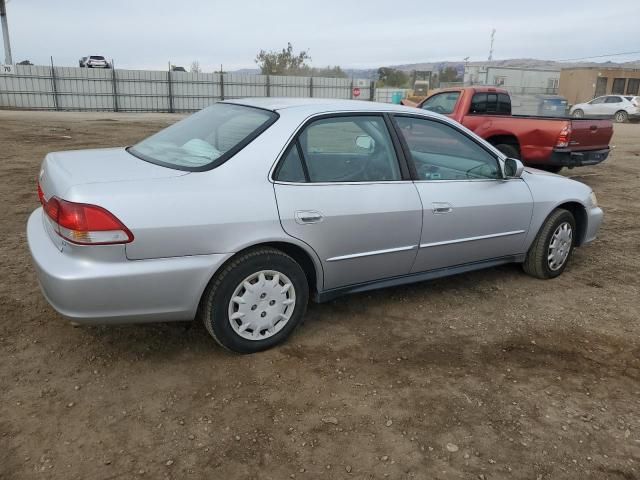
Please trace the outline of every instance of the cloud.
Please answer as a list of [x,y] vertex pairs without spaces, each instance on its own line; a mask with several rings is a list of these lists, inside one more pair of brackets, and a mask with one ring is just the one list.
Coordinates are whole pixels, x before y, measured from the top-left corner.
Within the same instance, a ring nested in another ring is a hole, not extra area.
[[[625,19],[640,18],[640,4],[637,0],[617,1],[603,9],[601,1],[563,2],[544,0],[535,2],[493,1],[490,5],[468,0],[459,0],[453,5],[415,0],[406,0],[400,4],[383,0],[371,0],[367,2],[290,0],[266,1],[144,0],[127,1],[69,0],[54,2],[47,0],[15,1],[7,4],[13,52],[15,61],[27,58],[38,64],[47,64],[51,55],[57,65],[76,65],[79,57],[95,53],[114,59],[117,67],[165,69],[168,62],[186,66],[196,59],[207,72],[223,64],[225,69],[255,68],[254,58],[259,49],[280,49],[289,41],[298,49],[309,49],[315,66],[338,65],[345,67],[377,67],[383,65],[443,60],[460,60],[468,55],[473,61],[486,59],[489,47],[489,35],[492,28],[497,28],[494,52],[495,59],[531,57],[549,59],[571,58],[633,50],[629,45],[629,35],[621,35],[617,27],[621,14]],[[637,56],[613,58],[622,61],[633,59]]]

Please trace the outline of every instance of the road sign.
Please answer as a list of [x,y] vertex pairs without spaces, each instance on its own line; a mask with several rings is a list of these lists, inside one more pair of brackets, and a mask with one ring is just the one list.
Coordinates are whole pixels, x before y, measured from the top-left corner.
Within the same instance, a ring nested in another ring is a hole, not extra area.
[[15,72],[14,66],[10,64],[3,64],[1,65],[0,66],[0,74],[14,74]]
[[361,89],[358,87],[354,87],[352,91],[354,97],[359,97],[361,93]]

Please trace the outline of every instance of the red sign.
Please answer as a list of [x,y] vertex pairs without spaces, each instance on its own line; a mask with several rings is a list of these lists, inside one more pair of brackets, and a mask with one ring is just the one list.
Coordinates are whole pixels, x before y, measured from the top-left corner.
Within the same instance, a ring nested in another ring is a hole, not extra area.
[[361,89],[358,87],[354,87],[352,91],[353,97],[359,97],[361,93]]

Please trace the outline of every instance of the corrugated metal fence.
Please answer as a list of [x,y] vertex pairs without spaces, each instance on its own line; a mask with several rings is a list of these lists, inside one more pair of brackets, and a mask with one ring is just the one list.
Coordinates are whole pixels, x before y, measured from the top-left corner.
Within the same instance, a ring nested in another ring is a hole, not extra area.
[[237,74],[233,73],[200,73],[130,70],[96,69],[71,67],[28,66],[16,65],[12,74],[0,74],[0,108],[9,108],[41,110],[80,111],[165,112],[192,112],[205,107],[218,100],[246,97],[315,97],[370,100],[374,98],[373,83],[367,80],[332,78]]

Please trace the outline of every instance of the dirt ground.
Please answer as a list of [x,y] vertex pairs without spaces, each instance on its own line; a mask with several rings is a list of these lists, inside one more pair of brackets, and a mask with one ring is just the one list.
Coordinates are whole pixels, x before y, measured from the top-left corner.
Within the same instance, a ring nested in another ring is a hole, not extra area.
[[563,172],[593,187],[605,212],[605,222],[596,243],[577,250],[566,272],[557,280],[541,281],[526,276],[515,265],[420,284],[345,297],[323,305],[311,305],[306,322],[284,346],[257,355],[238,356],[219,349],[201,325],[170,324],[74,328],[49,307],[39,290],[25,240],[26,217],[37,207],[36,178],[43,155],[52,150],[115,146],[131,143],[176,120],[178,116],[0,112],[0,117],[0,219],[2,224],[0,302],[0,478],[95,479],[165,478],[250,479],[386,479],[638,479],[640,470],[640,125],[616,125],[613,157],[600,166]]

